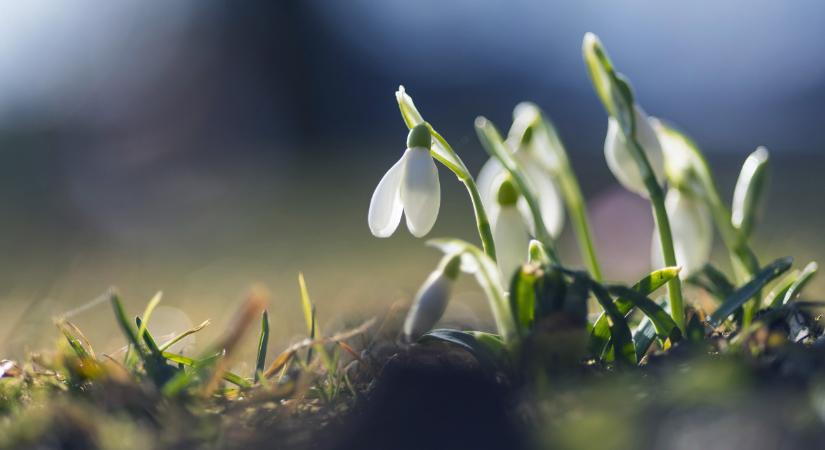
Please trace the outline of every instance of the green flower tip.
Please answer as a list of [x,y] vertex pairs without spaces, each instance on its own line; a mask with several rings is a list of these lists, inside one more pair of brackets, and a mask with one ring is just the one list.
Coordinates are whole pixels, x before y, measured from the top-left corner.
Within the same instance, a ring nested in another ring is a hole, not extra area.
[[412,148],[421,147],[429,149],[432,143],[432,137],[429,128],[423,124],[419,124],[410,129],[407,140],[407,147]]
[[498,190],[497,196],[497,200],[500,206],[511,206],[515,204],[518,200],[520,194],[517,188],[509,177],[506,177],[501,183]]

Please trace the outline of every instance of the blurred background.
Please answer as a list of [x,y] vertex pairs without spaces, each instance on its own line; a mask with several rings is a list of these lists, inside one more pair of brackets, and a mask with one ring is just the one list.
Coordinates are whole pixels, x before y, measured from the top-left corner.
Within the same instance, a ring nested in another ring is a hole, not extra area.
[[[582,35],[591,30],[601,37],[618,67],[632,80],[639,101],[650,114],[669,119],[691,134],[708,154],[723,192],[729,198],[742,160],[758,145],[767,145],[773,158],[772,183],[765,219],[753,240],[763,261],[791,253],[799,266],[822,256],[825,124],[825,3],[814,1],[777,2],[749,0],[681,2],[573,0],[556,2],[528,1],[256,1],[96,2],[0,1],[0,304],[2,356],[48,345],[58,337],[51,317],[67,312],[102,350],[113,350],[120,341],[107,304],[88,304],[110,286],[118,286],[131,313],[138,314],[155,291],[163,290],[165,309],[155,326],[181,329],[209,318],[216,324],[200,340],[218,333],[251,286],[260,283],[270,288],[274,343],[283,344],[303,332],[297,284],[297,272],[304,271],[321,323],[331,328],[383,310],[395,301],[409,299],[439,257],[402,228],[388,240],[372,238],[365,220],[374,185],[404,151],[406,132],[393,93],[402,82],[422,112],[454,146],[474,172],[487,160],[473,133],[473,118],[483,114],[506,130],[514,105],[526,99],[538,103],[556,123],[589,199],[600,256],[610,278],[630,281],[648,271],[651,221],[647,204],[618,188],[601,155],[607,120],[585,73],[580,51]],[[475,241],[473,218],[463,187],[442,169],[442,210],[432,236],[457,236]],[[484,301],[471,283],[463,283],[446,319],[473,323],[487,320]],[[566,263],[577,266],[579,260],[569,226],[559,244]],[[825,286],[820,278],[810,292],[821,296]],[[718,265],[729,266],[720,253]]]

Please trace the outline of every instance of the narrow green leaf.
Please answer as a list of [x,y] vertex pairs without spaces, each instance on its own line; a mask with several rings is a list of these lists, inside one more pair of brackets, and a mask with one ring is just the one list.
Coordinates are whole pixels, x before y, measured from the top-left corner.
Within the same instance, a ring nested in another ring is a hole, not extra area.
[[448,329],[435,329],[421,336],[417,342],[424,343],[438,341],[447,342],[458,346],[466,350],[476,357],[480,364],[489,369],[493,369],[500,368],[504,362],[503,358],[506,353],[506,348],[504,343],[500,337],[489,333],[477,332],[470,332]]
[[783,305],[788,303],[800,294],[803,289],[818,271],[818,264],[815,262],[811,262],[806,265],[799,276],[788,289],[783,298],[782,303]]
[[800,272],[797,268],[788,273],[779,281],[776,284],[766,296],[765,301],[769,308],[776,308],[782,306],[783,300],[787,292],[800,276]]
[[128,342],[138,353],[143,360],[145,360],[147,356],[143,347],[137,339],[137,334],[127,317],[121,301],[116,292],[113,290],[109,292],[110,302],[112,305],[116,320]]
[[[648,275],[635,284],[632,289],[641,294],[646,296],[651,294],[663,286],[669,281],[678,276],[679,268],[675,267],[667,267],[653,272]],[[593,356],[598,357],[603,354],[610,342],[610,332],[606,313],[602,313],[593,325],[590,336],[589,349]],[[632,301],[620,297],[616,301],[616,306],[620,314],[624,317],[630,313],[634,305]]]
[[162,352],[151,335],[146,328],[145,323],[139,316],[135,318],[136,325],[139,329],[143,329],[142,338],[152,356],[162,358]]
[[776,260],[762,269],[747,283],[732,293],[708,319],[708,321],[712,326],[717,327],[746,302],[760,291],[765,285],[773,280],[786,271],[791,267],[793,259],[790,257],[784,257]]
[[158,291],[150,300],[146,307],[142,316],[143,325],[138,325],[138,331],[137,336],[138,340],[141,340],[147,328],[148,322],[150,318],[152,313],[157,306],[160,302],[162,298],[162,292]]
[[659,335],[662,339],[670,339],[672,343],[680,340],[682,336],[678,327],[669,314],[660,306],[646,296],[633,289],[623,286],[609,286],[608,291],[629,301],[642,311],[653,323]]
[[637,360],[641,360],[647,352],[650,346],[654,341],[657,335],[656,328],[648,316],[645,316],[636,328],[633,335],[634,346]]
[[590,288],[596,298],[608,317],[607,321],[610,332],[610,337],[617,351],[615,355],[617,361],[632,365],[636,365],[636,355],[633,343],[631,332],[624,316],[612,299],[606,289],[600,284],[596,282],[590,282]]
[[298,280],[299,284],[300,294],[305,322],[308,335],[312,338],[313,328],[316,334],[320,334],[320,330],[317,328],[317,324],[313,325],[313,307],[306,284],[303,273],[299,273]]
[[259,338],[254,379],[257,382],[261,373],[265,370],[265,364],[270,331],[269,319],[267,310],[264,310],[261,318],[261,330]]
[[[180,364],[195,368],[206,366],[213,363],[215,359],[219,359],[222,355],[219,353],[207,360],[198,360],[174,353],[167,352],[163,352],[163,357],[170,361]],[[223,379],[242,388],[251,388],[253,385],[246,379],[238,375],[228,371],[223,374]]]
[[725,274],[708,262],[699,272],[690,276],[687,281],[702,288],[721,301],[728,297],[735,290],[735,286],[731,283]]

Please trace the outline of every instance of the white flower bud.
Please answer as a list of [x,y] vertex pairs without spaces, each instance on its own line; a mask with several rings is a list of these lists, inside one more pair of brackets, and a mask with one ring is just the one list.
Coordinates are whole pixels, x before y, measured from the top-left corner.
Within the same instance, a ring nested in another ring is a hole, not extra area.
[[[629,143],[615,118],[611,117],[608,120],[608,129],[604,147],[605,157],[609,168],[614,175],[625,188],[645,198],[649,197],[648,192],[640,173],[638,164],[634,157]],[[649,118],[639,106],[635,106],[636,139],[642,148],[655,174],[657,180],[661,185],[664,180],[664,165],[661,147],[656,133],[651,125]]]

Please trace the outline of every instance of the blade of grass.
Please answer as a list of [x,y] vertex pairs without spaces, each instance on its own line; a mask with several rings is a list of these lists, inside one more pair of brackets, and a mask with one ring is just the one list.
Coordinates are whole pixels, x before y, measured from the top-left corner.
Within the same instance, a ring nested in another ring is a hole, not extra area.
[[[113,308],[116,320],[123,333],[126,337],[128,342],[135,350],[141,358],[145,360],[147,355],[145,350],[138,340],[137,335],[127,317],[121,301],[117,293],[113,289],[109,293],[109,297]],[[127,349],[127,362],[128,360],[128,354],[130,353]]]
[[746,302],[755,295],[768,283],[776,278],[783,273],[790,269],[793,260],[790,256],[776,260],[762,269],[747,283],[732,293],[708,319],[708,321],[713,327],[717,327]]
[[146,307],[142,316],[142,322],[144,323],[138,325],[138,331],[137,336],[138,340],[141,340],[146,330],[147,325],[152,313],[157,306],[160,302],[163,296],[162,291],[158,291],[150,300]]
[[[170,361],[187,366],[195,368],[211,364],[215,361],[207,361],[209,360],[200,361],[181,355],[169,352],[163,352],[163,357]],[[248,388],[252,387],[252,383],[240,376],[231,372],[227,371],[223,375],[223,379],[240,387],[244,388]],[[222,356],[220,353],[215,355],[212,359],[216,360]]]
[[270,332],[269,318],[267,310],[264,310],[261,316],[261,330],[259,339],[255,370],[254,381],[258,382],[260,375],[265,368],[265,363]]
[[210,324],[210,320],[207,319],[203,322],[197,326],[193,327],[177,336],[174,337],[160,346],[160,351],[166,351],[172,346],[188,336],[198,332]]

